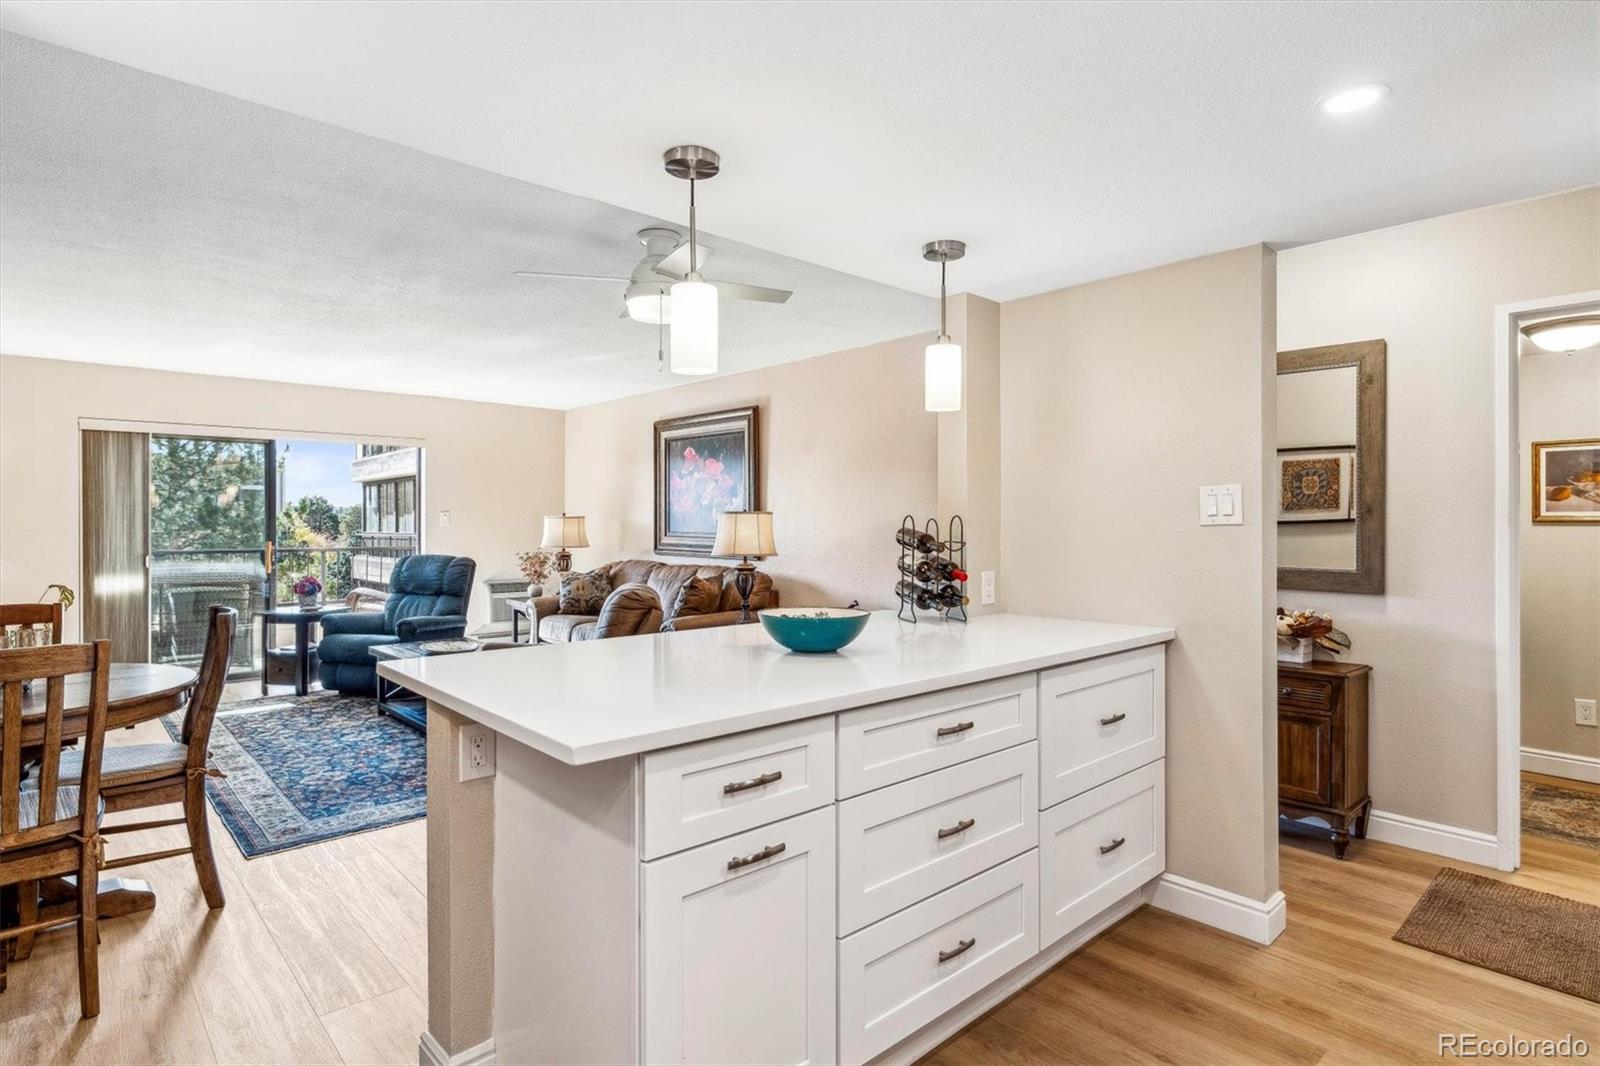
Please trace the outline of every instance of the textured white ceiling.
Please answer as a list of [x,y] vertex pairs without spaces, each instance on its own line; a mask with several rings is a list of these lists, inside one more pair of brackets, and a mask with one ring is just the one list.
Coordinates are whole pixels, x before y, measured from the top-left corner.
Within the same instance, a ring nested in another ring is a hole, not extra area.
[[[936,275],[917,255],[922,240],[945,235],[969,240],[970,258],[952,270],[952,286],[1004,299],[1257,241],[1290,245],[1590,183],[1600,178],[1599,7],[1588,0],[1448,2],[1237,2],[929,3],[45,3],[5,0],[0,26],[508,175],[671,218],[681,214],[682,188],[661,175],[658,153],[673,142],[703,142],[725,154],[726,171],[704,191],[705,225],[732,239],[921,292],[933,292]],[[1327,92],[1370,79],[1392,84],[1393,95],[1374,110],[1333,122],[1314,110]]]
[[[626,275],[644,252],[632,235],[657,218],[552,190],[11,34],[0,34],[0,352],[563,408],[690,381],[657,371],[657,329],[618,318],[623,285],[511,277],[516,268]],[[708,276],[792,288],[796,295],[784,306],[724,303],[721,319],[723,372],[743,370],[932,330],[937,303],[923,296],[713,237]]]

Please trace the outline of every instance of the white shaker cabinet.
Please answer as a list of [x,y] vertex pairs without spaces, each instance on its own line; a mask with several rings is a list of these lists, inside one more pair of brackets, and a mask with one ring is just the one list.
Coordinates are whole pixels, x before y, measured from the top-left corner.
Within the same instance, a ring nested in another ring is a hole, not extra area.
[[649,1063],[832,1063],[835,1055],[835,825],[831,806],[642,865],[643,1054]]

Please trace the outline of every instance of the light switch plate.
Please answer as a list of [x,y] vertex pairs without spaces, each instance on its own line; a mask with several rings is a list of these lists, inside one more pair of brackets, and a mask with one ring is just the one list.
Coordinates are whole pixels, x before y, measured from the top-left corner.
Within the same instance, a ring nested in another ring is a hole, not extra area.
[[1223,525],[1243,525],[1243,512],[1242,487],[1239,483],[1199,487],[1199,504],[1200,524],[1204,526]]
[[441,510],[438,514],[440,527],[451,527],[452,515],[449,510]]

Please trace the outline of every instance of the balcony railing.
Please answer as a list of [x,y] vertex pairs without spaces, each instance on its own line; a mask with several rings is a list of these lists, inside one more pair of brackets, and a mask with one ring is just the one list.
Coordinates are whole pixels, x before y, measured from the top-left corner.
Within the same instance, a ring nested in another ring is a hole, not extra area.
[[209,609],[214,603],[234,607],[240,614],[229,674],[237,676],[259,671],[260,636],[256,614],[270,603],[291,604],[296,600],[292,585],[307,574],[323,583],[325,600],[341,599],[357,586],[387,591],[395,560],[416,552],[416,534],[362,534],[357,546],[332,548],[282,547],[274,551],[274,571],[269,583],[261,550],[217,549],[163,550],[153,551],[150,577],[151,661],[197,665],[202,655]]

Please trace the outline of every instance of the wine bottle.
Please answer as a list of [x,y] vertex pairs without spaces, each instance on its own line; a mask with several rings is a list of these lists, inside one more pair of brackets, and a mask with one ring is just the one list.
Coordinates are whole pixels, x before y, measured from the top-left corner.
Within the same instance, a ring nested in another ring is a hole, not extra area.
[[926,557],[913,563],[903,560],[898,564],[901,572],[919,582],[927,584],[934,584],[940,581],[968,581],[968,573],[958,568],[948,560],[936,557]]
[[939,550],[940,544],[931,534],[906,527],[901,527],[896,534],[896,539],[899,544],[924,554],[931,554]]
[[896,594],[900,599],[909,601],[916,607],[923,610],[937,610],[938,606],[933,598],[931,590],[912,581],[903,581],[896,584]]
[[969,597],[963,595],[958,586],[952,583],[944,583],[929,591],[929,595],[935,604],[946,609],[952,609],[966,606],[969,602]]

